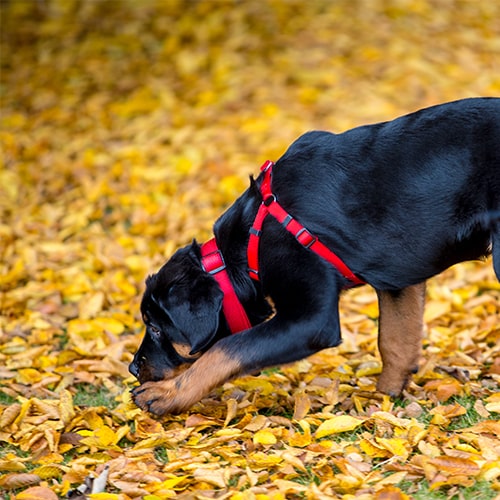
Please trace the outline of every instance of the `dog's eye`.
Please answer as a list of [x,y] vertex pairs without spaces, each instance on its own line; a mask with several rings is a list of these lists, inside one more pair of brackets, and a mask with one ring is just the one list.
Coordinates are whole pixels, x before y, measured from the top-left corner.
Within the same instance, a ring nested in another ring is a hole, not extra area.
[[157,337],[159,337],[161,333],[161,330],[155,326],[151,325],[149,325],[149,329],[151,333],[155,335]]

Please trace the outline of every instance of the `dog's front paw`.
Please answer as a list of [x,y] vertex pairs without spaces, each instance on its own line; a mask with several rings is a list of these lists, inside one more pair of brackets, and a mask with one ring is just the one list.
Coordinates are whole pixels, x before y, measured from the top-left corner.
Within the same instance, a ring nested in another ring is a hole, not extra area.
[[176,383],[176,379],[153,382],[147,382],[135,388],[131,391],[133,400],[138,407],[158,416],[175,413],[179,413],[187,409],[196,402],[191,396],[187,390],[180,393],[179,388],[180,384]]

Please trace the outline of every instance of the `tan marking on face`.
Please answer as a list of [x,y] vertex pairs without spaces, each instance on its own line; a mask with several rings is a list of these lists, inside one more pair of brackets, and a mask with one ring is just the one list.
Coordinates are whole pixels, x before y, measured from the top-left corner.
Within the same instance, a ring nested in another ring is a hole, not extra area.
[[202,353],[200,353],[190,354],[191,350],[192,349],[190,345],[181,343],[176,343],[172,342],[172,345],[176,352],[181,356],[187,359],[196,359],[200,357]]

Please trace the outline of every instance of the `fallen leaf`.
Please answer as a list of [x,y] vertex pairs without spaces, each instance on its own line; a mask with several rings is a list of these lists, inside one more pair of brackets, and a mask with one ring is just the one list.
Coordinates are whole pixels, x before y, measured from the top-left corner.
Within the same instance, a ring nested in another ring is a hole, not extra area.
[[362,424],[364,420],[346,415],[340,415],[327,420],[321,423],[315,433],[315,437],[318,439],[336,433],[346,432],[354,430]]

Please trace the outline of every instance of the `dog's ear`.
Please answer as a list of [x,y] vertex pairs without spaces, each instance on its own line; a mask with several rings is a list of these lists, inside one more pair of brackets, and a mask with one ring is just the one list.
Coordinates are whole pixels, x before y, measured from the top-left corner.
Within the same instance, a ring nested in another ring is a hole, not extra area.
[[214,337],[218,329],[220,312],[222,305],[223,294],[214,279],[209,276],[202,276],[196,278],[193,282],[176,284],[171,287],[167,295],[160,303],[176,327],[186,339],[191,347],[190,355],[194,355],[206,347]]

